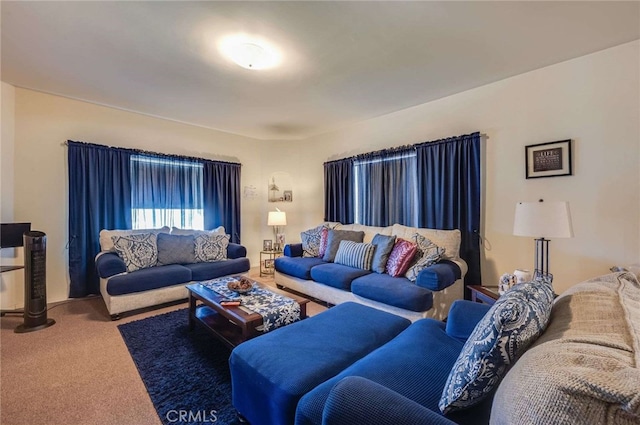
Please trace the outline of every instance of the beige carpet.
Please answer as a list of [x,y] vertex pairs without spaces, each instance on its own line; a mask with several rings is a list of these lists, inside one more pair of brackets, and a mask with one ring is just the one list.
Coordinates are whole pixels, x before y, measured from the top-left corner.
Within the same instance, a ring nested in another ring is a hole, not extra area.
[[[140,424],[161,425],[160,421],[117,328],[119,324],[186,307],[186,303],[125,317],[112,323],[101,297],[88,299],[72,300],[49,307],[48,317],[56,320],[56,324],[49,328],[26,334],[13,333],[14,328],[23,322],[21,317],[7,315],[0,320],[0,425],[56,424],[96,424],[105,425]],[[323,311],[324,307],[310,302],[307,307],[309,316]],[[268,284],[273,284],[272,279],[265,278],[259,279],[253,272],[251,276]]]

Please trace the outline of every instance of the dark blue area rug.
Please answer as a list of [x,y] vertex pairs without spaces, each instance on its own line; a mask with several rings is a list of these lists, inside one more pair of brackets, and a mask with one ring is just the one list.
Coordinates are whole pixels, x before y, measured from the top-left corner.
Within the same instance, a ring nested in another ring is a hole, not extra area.
[[229,349],[198,325],[192,332],[188,328],[188,309],[183,309],[120,325],[118,327],[161,420],[165,425],[188,424],[222,424],[226,425],[239,424],[231,399],[231,387],[228,361],[230,354]]

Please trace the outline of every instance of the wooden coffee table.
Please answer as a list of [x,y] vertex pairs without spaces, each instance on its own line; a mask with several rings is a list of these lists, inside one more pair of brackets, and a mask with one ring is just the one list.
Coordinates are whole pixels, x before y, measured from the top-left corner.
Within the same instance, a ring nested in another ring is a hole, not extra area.
[[[230,349],[242,343],[263,333],[258,328],[264,323],[261,314],[251,312],[242,306],[222,306],[219,301],[226,298],[199,283],[195,283],[186,286],[189,294],[189,327],[192,331],[197,323],[201,324],[217,338],[226,344]],[[254,285],[264,289],[295,300],[300,306],[300,319],[306,318],[306,305],[310,300],[262,284],[254,280]]]

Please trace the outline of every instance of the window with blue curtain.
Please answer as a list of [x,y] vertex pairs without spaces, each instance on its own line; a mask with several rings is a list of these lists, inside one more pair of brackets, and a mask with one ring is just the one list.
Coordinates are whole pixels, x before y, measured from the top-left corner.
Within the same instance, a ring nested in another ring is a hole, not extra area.
[[159,154],[73,141],[68,140],[69,191],[69,266],[70,284],[69,297],[74,298],[99,293],[99,282],[94,260],[100,249],[99,232],[104,229],[156,228],[163,226],[202,229],[212,229],[222,225],[231,237],[231,242],[240,243],[240,178],[241,164],[170,155]]
[[480,263],[481,179],[481,134],[477,133],[379,151],[325,163],[325,220],[349,224],[353,222],[365,225],[385,227],[397,223],[409,226],[450,230],[458,228],[461,232],[460,256],[467,262],[469,268],[464,281],[476,285],[481,283]]
[[160,156],[144,155],[133,155],[130,162],[132,186],[132,221],[134,229],[155,228],[165,226],[204,230],[203,190],[203,164],[199,162]]

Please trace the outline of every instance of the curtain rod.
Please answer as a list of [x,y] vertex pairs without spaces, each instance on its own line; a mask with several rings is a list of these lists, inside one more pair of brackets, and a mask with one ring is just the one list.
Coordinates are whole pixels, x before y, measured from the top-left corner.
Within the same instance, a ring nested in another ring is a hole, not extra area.
[[236,165],[242,166],[242,164],[234,162],[218,160],[214,160],[196,157],[173,154],[169,154],[150,151],[138,149],[118,147],[110,146],[87,142],[79,141],[67,140],[61,145],[67,146],[71,143],[73,143],[100,148],[114,149],[137,154],[143,154],[157,156],[166,158],[181,159],[195,161],[206,161],[216,163]]
[[323,165],[349,160],[353,161],[369,157],[392,153],[396,153],[414,150],[420,147],[437,143],[448,143],[460,138],[476,136],[477,135],[482,136],[478,131],[473,133],[430,141],[422,142],[411,145],[404,145],[402,146],[384,149],[367,153],[364,153],[345,158],[328,161],[326,161]]

